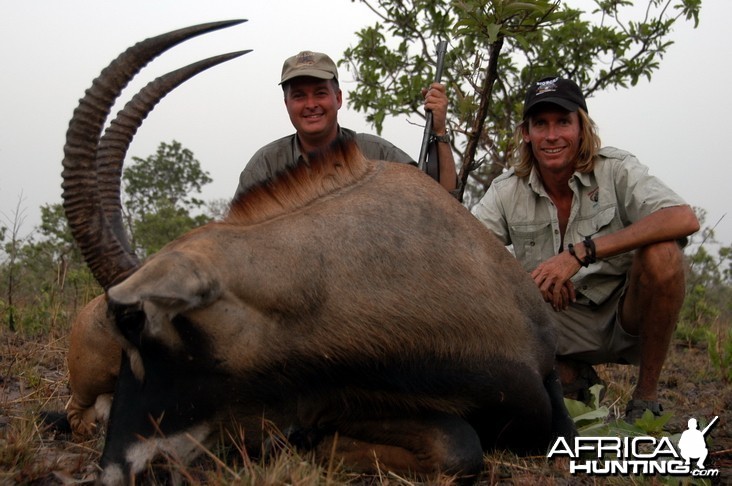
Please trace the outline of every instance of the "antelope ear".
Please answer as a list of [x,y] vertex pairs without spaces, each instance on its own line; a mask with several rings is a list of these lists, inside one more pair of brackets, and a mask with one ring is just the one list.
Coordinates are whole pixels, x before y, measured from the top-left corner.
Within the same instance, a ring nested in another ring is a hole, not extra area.
[[175,314],[206,305],[218,298],[221,292],[219,276],[203,256],[175,251],[170,251],[154,255],[134,273],[121,283],[112,287],[108,291],[109,298],[116,303],[125,305],[140,304],[148,301],[158,305]]

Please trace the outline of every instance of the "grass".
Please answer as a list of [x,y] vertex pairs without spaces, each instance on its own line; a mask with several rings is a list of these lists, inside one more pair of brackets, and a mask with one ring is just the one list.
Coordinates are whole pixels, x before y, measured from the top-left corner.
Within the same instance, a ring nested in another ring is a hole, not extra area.
[[[67,330],[60,328],[52,332],[33,335],[0,331],[0,485],[21,484],[91,484],[96,477],[98,460],[103,446],[103,433],[86,442],[75,442],[68,436],[44,429],[39,422],[39,413],[44,410],[62,410],[69,397],[65,354],[67,347]],[[182,467],[172,457],[155,466],[156,471],[165,470],[179,476],[186,484],[237,485],[322,485],[345,484],[402,485],[422,484],[412,478],[402,477],[383,471],[373,476],[355,475],[335,461],[322,465],[315,465],[309,456],[285,447],[273,458],[265,462],[254,461],[237,445],[242,442],[232,437],[233,446],[206,450],[195,464]],[[713,430],[709,459],[728,481],[732,479],[732,391],[712,365],[706,349],[679,341],[672,348],[664,371],[661,388],[661,401],[672,414],[664,429],[668,434],[683,431],[690,416],[705,422],[719,414],[719,426]],[[630,484],[645,485],[676,484],[680,481],[656,477],[606,478],[570,476],[565,459],[549,461],[543,456],[519,457],[506,451],[486,455],[481,484],[520,485],[611,485]],[[598,373],[608,384],[606,396],[599,405],[607,410],[606,423],[612,425],[616,417],[620,416],[632,391],[635,371],[632,367],[617,365],[598,366]],[[430,484],[454,484],[451,477],[438,478]]]

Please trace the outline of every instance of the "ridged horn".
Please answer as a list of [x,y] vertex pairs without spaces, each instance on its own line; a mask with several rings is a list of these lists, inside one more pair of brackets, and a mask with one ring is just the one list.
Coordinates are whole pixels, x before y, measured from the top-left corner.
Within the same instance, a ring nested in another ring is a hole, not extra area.
[[117,115],[105,131],[98,145],[96,158],[98,191],[104,213],[114,234],[126,252],[132,253],[123,223],[121,207],[120,186],[123,163],[128,149],[137,130],[142,124],[147,115],[153,110],[157,103],[171,91],[192,77],[214,66],[245,54],[252,50],[243,50],[209,58],[168,73],[155,79],[138,92]]
[[[119,189],[122,161],[133,135],[147,114],[163,96],[190,77],[209,67],[242,54],[242,52],[220,56],[196,63],[163,76],[141,90],[117,117],[114,129],[111,124],[102,147],[100,137],[103,126],[114,102],[131,79],[153,59],[170,48],[192,37],[245,22],[245,20],[234,20],[197,25],[181,29],[147,39],[134,45],[118,56],[93,82],[75,109],[67,131],[63,163],[63,204],[72,233],[95,278],[105,290],[136,268],[140,261],[130,250],[122,225],[119,197]],[[101,153],[103,160],[98,160]]]

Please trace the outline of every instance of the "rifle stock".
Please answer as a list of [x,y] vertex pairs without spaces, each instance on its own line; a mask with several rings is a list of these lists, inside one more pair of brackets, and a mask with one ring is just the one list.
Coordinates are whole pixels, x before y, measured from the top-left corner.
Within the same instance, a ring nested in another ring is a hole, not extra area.
[[[425,124],[419,158],[418,159],[418,167],[439,182],[439,162],[434,140],[432,140],[432,111],[427,111],[425,115]],[[440,41],[437,45],[437,57],[435,77],[435,82],[441,82],[445,56],[447,47],[447,41]]]

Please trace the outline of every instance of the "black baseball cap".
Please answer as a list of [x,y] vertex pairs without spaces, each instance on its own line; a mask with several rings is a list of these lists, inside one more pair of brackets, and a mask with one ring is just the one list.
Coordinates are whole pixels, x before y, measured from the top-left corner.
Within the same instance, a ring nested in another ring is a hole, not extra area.
[[524,119],[530,110],[540,103],[553,103],[571,112],[577,111],[578,108],[582,108],[586,113],[588,111],[584,97],[580,88],[571,80],[555,76],[544,78],[532,85],[529,89],[526,96],[523,111]]

